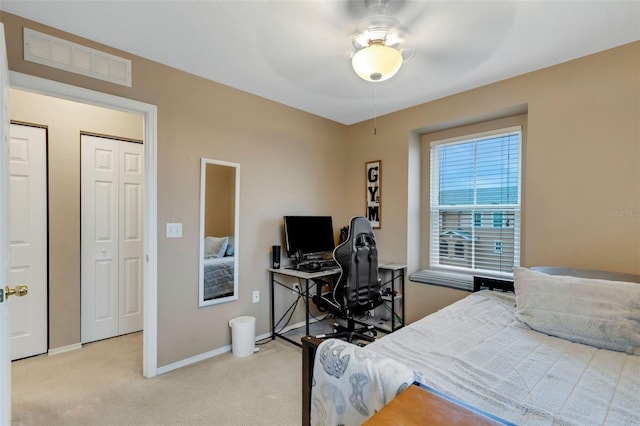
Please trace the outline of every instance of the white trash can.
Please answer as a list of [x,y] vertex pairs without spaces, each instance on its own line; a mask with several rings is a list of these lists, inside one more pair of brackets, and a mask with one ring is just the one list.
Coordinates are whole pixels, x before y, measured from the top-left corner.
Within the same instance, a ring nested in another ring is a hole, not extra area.
[[232,330],[232,352],[235,357],[244,357],[254,353],[255,347],[255,317],[247,316],[242,316],[231,319],[228,323]]

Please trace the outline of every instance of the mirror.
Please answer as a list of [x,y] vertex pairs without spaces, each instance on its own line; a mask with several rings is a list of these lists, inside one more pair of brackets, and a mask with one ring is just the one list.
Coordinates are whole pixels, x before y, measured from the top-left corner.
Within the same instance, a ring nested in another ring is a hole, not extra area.
[[203,158],[201,158],[200,210],[199,307],[238,300],[238,254],[239,194],[239,164]]

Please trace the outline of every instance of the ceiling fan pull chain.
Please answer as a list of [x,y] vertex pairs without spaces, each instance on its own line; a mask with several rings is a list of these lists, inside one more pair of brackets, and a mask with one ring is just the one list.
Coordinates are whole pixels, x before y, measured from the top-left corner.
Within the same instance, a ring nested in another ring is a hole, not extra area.
[[377,85],[374,84],[373,87],[374,85],[374,136],[377,135]]

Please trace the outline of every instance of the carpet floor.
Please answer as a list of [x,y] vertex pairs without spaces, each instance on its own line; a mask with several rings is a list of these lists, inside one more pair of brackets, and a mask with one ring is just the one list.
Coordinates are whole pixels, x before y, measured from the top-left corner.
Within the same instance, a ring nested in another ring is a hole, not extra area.
[[103,425],[108,426],[141,425],[299,425],[301,421],[301,352],[299,348],[280,340],[272,341],[260,346],[260,351],[247,357],[238,358],[228,353],[149,379],[142,378],[142,332],[84,345],[82,349],[52,356],[43,355],[14,362],[12,366],[12,426],[31,425],[45,426],[66,425]]

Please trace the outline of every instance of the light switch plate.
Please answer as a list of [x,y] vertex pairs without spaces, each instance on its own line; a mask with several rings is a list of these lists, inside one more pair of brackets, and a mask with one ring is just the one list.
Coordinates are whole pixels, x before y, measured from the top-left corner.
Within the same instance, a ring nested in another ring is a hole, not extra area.
[[182,238],[182,223],[166,223],[166,238]]
[[258,303],[260,299],[260,294],[259,290],[254,290],[253,293],[253,303]]

